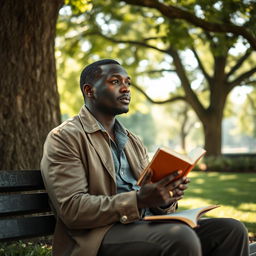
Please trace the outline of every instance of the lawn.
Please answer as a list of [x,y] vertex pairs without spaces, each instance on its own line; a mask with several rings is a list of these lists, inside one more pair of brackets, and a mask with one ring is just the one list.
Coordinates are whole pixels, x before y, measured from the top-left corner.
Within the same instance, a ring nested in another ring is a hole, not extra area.
[[192,171],[189,175],[191,182],[188,189],[185,194],[183,199],[179,203],[179,210],[195,208],[212,204],[222,205],[221,207],[213,210],[208,213],[207,216],[214,217],[230,217],[238,219],[245,224],[248,229],[250,237],[256,237],[256,173],[230,173],[208,172],[198,172]]

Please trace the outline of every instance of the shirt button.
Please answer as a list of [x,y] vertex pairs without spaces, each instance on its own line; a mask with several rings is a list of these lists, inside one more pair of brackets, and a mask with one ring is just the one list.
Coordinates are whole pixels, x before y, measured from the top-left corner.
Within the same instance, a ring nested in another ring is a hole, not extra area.
[[128,219],[129,218],[125,215],[123,215],[120,219],[121,224],[122,223],[126,223]]

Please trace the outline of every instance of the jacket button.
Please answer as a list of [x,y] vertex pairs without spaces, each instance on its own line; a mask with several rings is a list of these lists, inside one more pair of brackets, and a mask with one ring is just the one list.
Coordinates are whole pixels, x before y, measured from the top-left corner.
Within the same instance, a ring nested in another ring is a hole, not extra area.
[[125,215],[123,215],[120,219],[121,224],[122,223],[126,223],[128,219],[129,218]]

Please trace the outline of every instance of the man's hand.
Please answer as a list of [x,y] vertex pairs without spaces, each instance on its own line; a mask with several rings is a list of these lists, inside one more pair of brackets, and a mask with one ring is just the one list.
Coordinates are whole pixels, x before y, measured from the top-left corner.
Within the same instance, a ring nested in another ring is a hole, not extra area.
[[[174,180],[180,173],[180,171],[176,171],[155,183],[151,183],[152,172],[148,173],[143,180],[141,188],[137,193],[137,198],[138,208],[143,208],[158,207],[170,204],[182,198],[184,193],[184,190],[187,189],[187,184],[189,183],[189,179],[185,177],[179,179],[174,181]],[[173,195],[171,196],[170,190]]]
[[176,188],[172,191],[174,196],[180,196],[178,195],[182,196],[184,195],[184,191],[188,188],[188,183],[190,183],[190,179],[186,177],[182,177],[181,180],[182,178],[182,183]]

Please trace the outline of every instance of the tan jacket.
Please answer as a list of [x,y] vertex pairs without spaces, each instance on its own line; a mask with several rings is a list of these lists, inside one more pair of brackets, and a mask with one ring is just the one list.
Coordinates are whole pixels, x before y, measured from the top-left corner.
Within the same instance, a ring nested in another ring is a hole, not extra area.
[[[60,256],[96,256],[98,249],[105,234],[112,224],[120,221],[124,223],[129,223],[139,219],[140,215],[137,206],[135,191],[116,194],[116,182],[114,166],[112,155],[107,138],[107,134],[101,131],[96,120],[89,112],[86,107],[82,107],[79,115],[65,122],[50,132],[46,140],[44,147],[44,152],[41,164],[41,168],[44,181],[52,203],[57,215],[57,223],[54,236],[53,249],[53,255]],[[144,169],[148,162],[147,151],[139,139],[127,130],[129,139],[125,147],[125,152],[131,168],[136,178],[138,178],[140,172]]]

